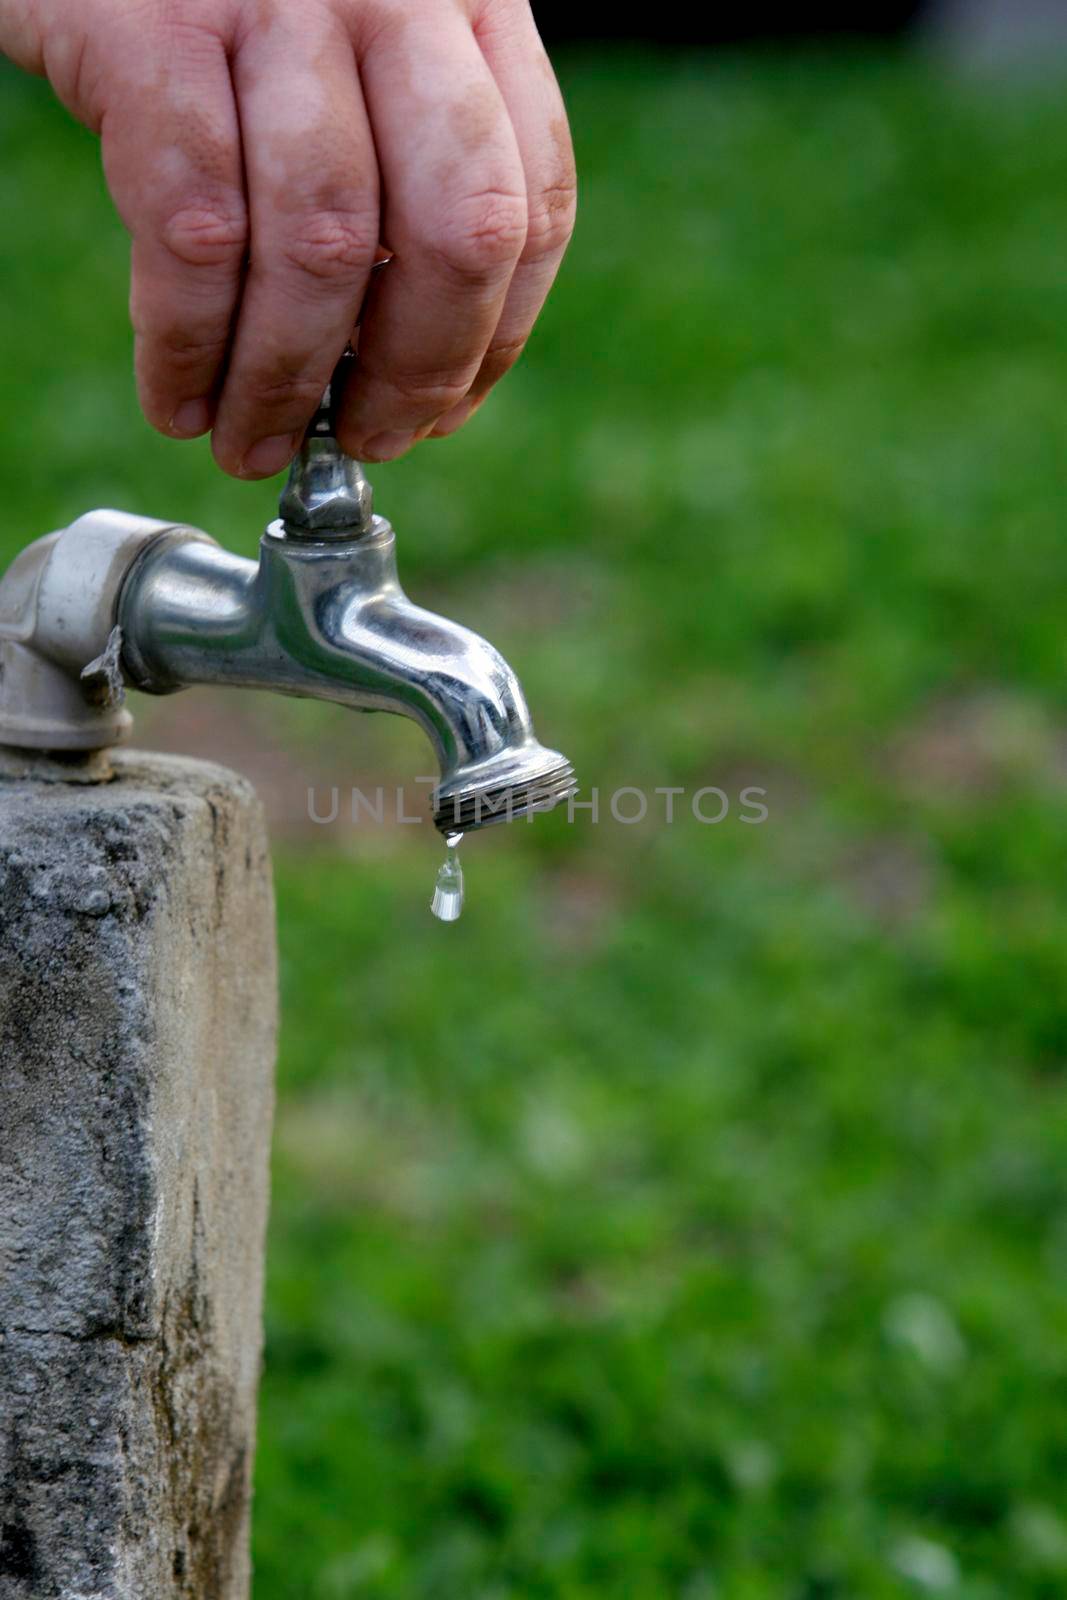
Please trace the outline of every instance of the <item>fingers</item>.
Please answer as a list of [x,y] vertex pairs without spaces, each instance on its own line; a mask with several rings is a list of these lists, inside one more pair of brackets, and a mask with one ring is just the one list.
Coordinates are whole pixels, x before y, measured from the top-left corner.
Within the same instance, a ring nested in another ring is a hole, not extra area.
[[[390,459],[426,433],[454,431],[517,357],[540,309],[570,234],[573,215],[573,162],[560,95],[525,4],[492,0],[475,36],[462,8],[406,1],[378,11],[360,39],[366,108],[350,36],[335,6],[256,6],[244,31],[224,39],[210,21],[193,25],[187,12],[161,35],[158,70],[130,75],[108,102],[101,127],[108,181],[133,240],[131,301],[140,400],[148,420],[163,431],[187,438],[214,428],[215,457],[229,472],[255,478],[280,470],[295,451],[353,326],[381,236],[396,256],[370,296],[360,336],[360,364],[344,400],[339,429],[346,448],[369,459]],[[378,216],[378,166],[388,203],[382,226]]]
[[239,45],[232,68],[240,109],[251,224],[251,253],[229,365],[219,405],[213,445],[216,459],[227,471],[249,478],[281,471],[294,454],[352,330],[375,255],[379,232],[377,163],[349,35],[325,9],[277,7],[266,27],[259,26]]
[[117,208],[131,234],[131,314],[135,335],[135,361],[140,401],[146,417],[155,427],[179,437],[193,437],[211,427],[215,393],[226,356],[247,244],[247,225],[237,117],[224,46],[208,29],[187,28],[166,38],[166,62],[161,61],[153,83],[151,71],[126,84],[107,106],[101,127],[105,171]]
[[440,438],[460,428],[520,356],[553,282],[573,231],[576,205],[575,163],[565,108],[554,73],[527,6],[504,0],[485,14],[475,34],[500,89],[515,129],[524,169],[528,200],[528,225],[525,243],[498,324],[468,395],[437,421],[432,434]]
[[498,323],[527,232],[525,179],[515,135],[499,90],[460,10],[437,12],[430,28],[417,5],[400,7],[377,29],[361,57],[361,75],[378,151],[385,201],[381,236],[396,255],[373,287],[360,332],[359,366],[347,388],[338,425],[341,442],[352,454],[375,461],[396,457],[464,398],[477,374]]

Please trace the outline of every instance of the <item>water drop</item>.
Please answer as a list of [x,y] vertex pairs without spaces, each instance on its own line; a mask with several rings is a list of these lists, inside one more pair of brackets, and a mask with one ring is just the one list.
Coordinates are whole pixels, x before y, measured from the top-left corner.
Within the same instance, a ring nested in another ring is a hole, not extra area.
[[431,903],[431,909],[434,916],[443,921],[450,922],[458,919],[462,911],[464,895],[463,873],[458,854],[458,848],[463,836],[462,832],[452,832],[446,836],[446,858],[438,873]]

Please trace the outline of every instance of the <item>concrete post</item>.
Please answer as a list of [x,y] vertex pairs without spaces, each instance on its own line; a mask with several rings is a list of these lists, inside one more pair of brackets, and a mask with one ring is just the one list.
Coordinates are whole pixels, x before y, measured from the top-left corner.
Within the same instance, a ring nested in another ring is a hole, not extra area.
[[72,782],[69,770],[0,756],[0,1594],[7,1600],[245,1600],[249,1588],[248,1519],[257,1384],[261,1355],[261,1305],[276,1007],[273,909],[267,848],[259,805],[247,784],[219,767],[159,756],[116,755],[112,782]]

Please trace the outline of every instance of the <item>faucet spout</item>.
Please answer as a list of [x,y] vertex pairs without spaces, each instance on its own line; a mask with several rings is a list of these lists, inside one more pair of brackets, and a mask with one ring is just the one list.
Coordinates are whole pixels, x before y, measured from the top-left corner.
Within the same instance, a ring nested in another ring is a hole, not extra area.
[[415,719],[429,736],[440,766],[441,781],[435,793],[434,820],[442,832],[472,829],[556,804],[574,792],[573,772],[564,757],[539,745],[518,678],[499,652],[482,637],[409,601],[396,573],[395,536],[387,521],[375,516],[370,531],[346,539],[294,537],[283,522],[273,522],[262,539],[259,564],[228,554],[203,534],[176,529],[147,548],[124,585],[119,615],[126,668],[137,687],[159,694],[195,683],[226,683],[333,701],[355,709],[395,712]]
[[195,684],[229,684],[334,701],[354,709],[396,712],[414,719],[428,734],[440,766],[433,818],[441,832],[467,831],[555,805],[575,793],[574,773],[564,756],[539,744],[519,681],[500,653],[476,633],[411,603],[398,581],[394,529],[372,510],[370,484],[335,442],[328,393],[294,465],[275,520],[263,535],[258,562],[234,556],[201,531],[110,512],[97,512],[27,548],[0,582],[0,743],[56,750],[99,750],[126,738],[131,719],[122,706],[124,684],[161,694]]

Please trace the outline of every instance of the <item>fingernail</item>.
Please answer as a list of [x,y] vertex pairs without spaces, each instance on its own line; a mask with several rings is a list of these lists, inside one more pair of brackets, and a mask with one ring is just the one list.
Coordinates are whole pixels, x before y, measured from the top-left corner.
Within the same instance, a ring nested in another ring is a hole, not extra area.
[[281,471],[289,464],[299,445],[299,437],[295,435],[272,436],[261,440],[247,452],[242,461],[239,470],[241,476],[271,476]]
[[211,413],[208,399],[200,398],[185,402],[179,406],[170,419],[169,430],[174,435],[187,438],[196,437],[207,432],[211,424]]
[[432,436],[439,438],[445,437],[455,432],[466,423],[476,408],[475,402],[464,400],[440,417],[432,429]]
[[379,462],[384,462],[396,459],[412,447],[416,440],[415,431],[391,431],[375,435],[365,442],[362,453],[366,459]]

